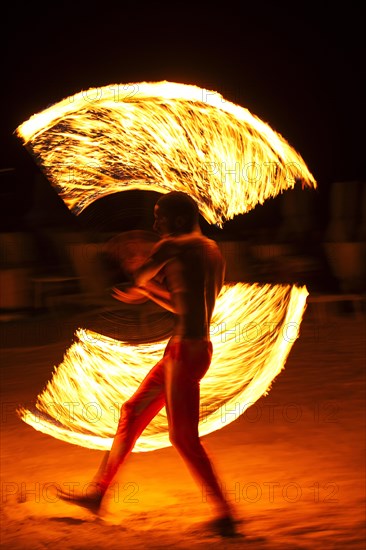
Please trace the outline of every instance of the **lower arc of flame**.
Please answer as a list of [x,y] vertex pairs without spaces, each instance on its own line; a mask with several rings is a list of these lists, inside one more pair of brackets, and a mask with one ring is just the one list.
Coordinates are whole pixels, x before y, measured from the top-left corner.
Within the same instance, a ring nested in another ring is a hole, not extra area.
[[[211,326],[211,338],[214,348],[212,363],[201,383],[200,436],[206,435],[234,421],[270,389],[272,382],[283,368],[293,344],[297,339],[308,293],[307,288],[290,285],[266,285],[238,283],[224,286],[217,302]],[[121,406],[134,392],[147,373],[161,357],[168,340],[147,344],[132,345],[126,342],[121,342],[85,329],[77,329],[75,340],[65,354],[62,363],[55,368],[52,378],[38,398],[34,409],[19,408],[18,413],[22,420],[37,430],[64,441],[84,447],[103,450],[110,449],[116,430]],[[145,452],[170,446],[165,407],[150,423],[137,441],[133,452]]]

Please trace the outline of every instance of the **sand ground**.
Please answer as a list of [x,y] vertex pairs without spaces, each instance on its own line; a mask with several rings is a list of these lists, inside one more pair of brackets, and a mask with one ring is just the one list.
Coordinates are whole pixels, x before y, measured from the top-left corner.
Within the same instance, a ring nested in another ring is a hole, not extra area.
[[69,330],[59,330],[67,321],[44,320],[44,340],[35,337],[35,322],[21,323],[12,336],[3,331],[1,357],[2,390],[1,447],[2,518],[1,527],[2,548],[15,550],[64,549],[178,548],[191,550],[205,547],[272,549],[362,549],[366,547],[365,524],[365,317],[332,309],[320,317],[309,307],[305,314],[300,337],[293,346],[286,367],[276,379],[270,392],[226,427],[203,438],[204,443],[213,460],[229,497],[241,520],[238,537],[223,539],[202,528],[202,523],[212,517],[211,509],[180,458],[172,447],[148,453],[132,454],[105,501],[101,518],[58,499],[50,486],[74,483],[80,488],[92,478],[102,456],[101,452],[71,445],[36,431],[18,418],[15,411],[19,403],[31,402],[50,378],[54,366],[59,363],[70,342]]

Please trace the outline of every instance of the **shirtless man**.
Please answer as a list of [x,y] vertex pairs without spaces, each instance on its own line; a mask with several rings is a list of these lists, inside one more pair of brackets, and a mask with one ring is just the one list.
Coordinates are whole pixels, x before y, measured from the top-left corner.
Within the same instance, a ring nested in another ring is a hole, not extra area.
[[[216,243],[202,235],[199,225],[199,213],[197,205],[189,195],[179,192],[171,192],[161,197],[154,208],[154,230],[160,234],[161,240],[155,245],[149,258],[134,274],[134,286],[125,291],[114,289],[114,298],[131,304],[137,297],[146,296],[175,314],[175,325],[163,357],[147,375],[136,392],[122,407],[117,431],[111,449],[106,455],[94,480],[96,493],[81,497],[61,495],[64,499],[88,508],[96,510],[119,468],[132,449],[136,441],[148,424],[165,404],[167,414],[170,441],[180,454],[198,483],[204,486],[216,510],[216,518],[212,524],[223,534],[231,534],[234,530],[234,521],[231,509],[223,494],[209,458],[200,441],[198,429],[199,421],[200,381],[209,368],[212,355],[212,344],[210,340],[210,323],[216,300],[224,281],[225,264]],[[166,285],[159,283],[163,274]]]

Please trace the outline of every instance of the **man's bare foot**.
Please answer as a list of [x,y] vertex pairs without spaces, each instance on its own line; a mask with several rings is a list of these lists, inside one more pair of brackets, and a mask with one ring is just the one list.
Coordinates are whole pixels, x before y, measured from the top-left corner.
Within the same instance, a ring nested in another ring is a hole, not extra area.
[[76,495],[71,492],[65,492],[61,490],[58,490],[58,496],[64,501],[87,509],[96,515],[98,513],[103,496],[101,493],[96,493],[92,495]]
[[234,519],[230,514],[226,516],[222,516],[210,521],[205,524],[205,527],[216,534],[223,537],[235,537],[240,536],[236,528],[236,524],[240,522]]

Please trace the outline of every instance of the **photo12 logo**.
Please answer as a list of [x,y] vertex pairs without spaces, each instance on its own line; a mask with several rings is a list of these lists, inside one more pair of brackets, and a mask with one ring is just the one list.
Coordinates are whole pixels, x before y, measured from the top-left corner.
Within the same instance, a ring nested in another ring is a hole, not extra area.
[[[61,501],[60,494],[66,494],[71,498],[76,495],[84,497],[89,496],[91,491],[95,490],[95,483],[65,482],[61,484],[56,482],[39,483],[39,482],[32,483],[24,482],[3,482],[1,485],[1,502],[4,504],[15,501],[19,503],[29,502],[38,503],[55,503]],[[137,496],[140,491],[139,483],[130,481],[122,484],[118,483],[112,484],[108,490],[109,495],[115,503],[125,503],[132,504],[140,502]]]
[[[317,503],[321,502],[328,503],[338,503],[339,486],[334,482],[329,482],[321,483],[317,481],[309,485],[304,486],[295,481],[290,481],[286,483],[274,482],[260,482],[253,481],[249,482],[234,482],[229,488],[225,483],[221,484],[221,489],[226,499],[238,503],[243,501],[249,503],[255,503],[264,500],[270,503],[282,502],[295,503],[304,500],[312,500]],[[202,501],[205,502],[210,498],[210,494],[206,486],[202,486]]]

